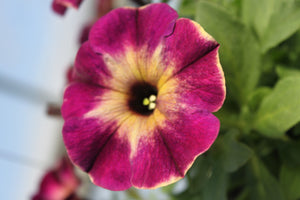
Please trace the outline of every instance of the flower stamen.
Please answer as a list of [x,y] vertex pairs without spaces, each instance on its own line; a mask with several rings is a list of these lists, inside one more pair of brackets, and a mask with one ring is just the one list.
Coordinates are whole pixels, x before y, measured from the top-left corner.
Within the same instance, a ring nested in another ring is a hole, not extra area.
[[156,106],[156,102],[155,104],[156,99],[156,95],[151,94],[149,98],[144,98],[143,102],[143,106],[148,106],[149,111],[150,110],[154,110]]
[[147,116],[153,113],[153,111],[156,107],[157,91],[156,87],[144,82],[140,82],[142,83],[137,83],[131,86],[130,91],[130,97],[128,103],[130,109],[138,114]]
[[154,110],[156,106],[156,103],[151,102],[148,107],[149,110]]

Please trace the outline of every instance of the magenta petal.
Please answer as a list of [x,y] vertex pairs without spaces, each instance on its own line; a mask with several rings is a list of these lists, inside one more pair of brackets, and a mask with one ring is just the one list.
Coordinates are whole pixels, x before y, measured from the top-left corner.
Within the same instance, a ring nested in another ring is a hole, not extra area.
[[100,18],[93,26],[90,32],[89,36],[89,40],[94,50],[99,53],[107,53],[111,55],[115,55],[117,53],[124,52],[125,48],[129,46],[134,47],[136,42],[136,9],[132,8],[119,8],[114,10],[113,10],[106,15]]
[[130,157],[130,145],[128,141],[124,138],[118,137],[116,132],[109,140],[103,148],[99,153],[97,159],[89,173],[93,183],[97,185],[108,189],[117,191],[118,190],[123,190],[127,189],[131,187],[131,180],[130,182],[131,174],[131,165],[129,157]]
[[82,83],[75,83],[71,85],[65,90],[64,97],[64,101],[61,109],[63,118],[66,120],[71,117],[81,117],[86,113],[91,110],[98,104],[99,104],[99,98],[103,95],[106,90],[100,87],[93,85]]
[[74,66],[70,66],[67,70],[66,73],[66,77],[67,83],[70,83],[76,80],[76,76],[74,68]]
[[89,23],[90,24],[85,25],[81,31],[81,33],[79,39],[79,44],[83,44],[84,42],[88,41],[88,38],[90,30],[93,24]]
[[111,77],[110,73],[101,55],[98,54],[94,52],[90,46],[89,42],[87,42],[82,45],[77,54],[75,62],[75,68],[77,79],[85,82],[91,82],[100,85],[104,86],[107,85],[103,82],[111,78]]
[[134,187],[141,188],[154,188],[165,185],[165,183],[171,183],[177,180],[184,177],[184,171],[180,170],[175,162],[174,157],[173,153],[168,150],[170,149],[166,145],[163,138],[157,130],[156,130],[153,137],[150,139],[146,137],[140,139],[135,157],[133,157],[132,162],[132,183]]
[[166,4],[151,4],[137,9],[131,8],[120,8],[112,11],[98,20],[91,30],[89,37],[92,48],[99,53],[108,53],[113,55],[120,52],[124,52],[125,48],[130,47],[134,49],[137,47],[146,47],[149,51],[153,51],[157,46],[163,37],[170,35],[173,31],[175,22],[178,16],[175,10]]
[[60,5],[67,7],[72,7],[77,9],[79,7],[83,0],[53,0],[53,5],[54,3]]
[[[183,69],[175,76],[163,85],[162,90],[166,90],[166,94],[162,94],[161,99],[176,99],[177,106],[185,105],[203,110],[207,110],[211,112],[215,112],[220,109],[224,101],[225,97],[225,83],[224,76],[223,72],[219,63],[218,51],[218,47],[217,47],[192,64],[187,67]],[[172,87],[176,88],[172,92],[168,92],[168,88],[172,88]]]
[[177,20],[173,34],[170,37],[166,38],[165,47],[165,56],[166,56],[165,60],[167,67],[170,61],[172,65],[175,65],[174,73],[176,73],[199,59],[217,47],[218,47],[218,43],[210,36],[197,24],[191,20],[183,18]]
[[147,45],[148,51],[153,51],[157,46],[163,37],[170,35],[173,31],[176,19],[179,17],[176,11],[166,4],[162,3],[160,4],[153,4],[139,8],[138,10],[137,19],[138,19],[137,24],[138,32],[137,37],[138,43],[137,45],[142,47]]
[[52,10],[56,13],[60,15],[64,15],[67,9],[65,6],[60,4],[56,3],[56,1],[53,1],[52,6]]
[[179,119],[167,121],[165,125],[159,126],[159,130],[164,141],[169,150],[172,154],[175,162],[178,168],[181,173],[185,174],[192,164],[195,158],[209,149],[209,148],[215,140],[218,134],[220,126],[219,120],[212,114],[208,112],[196,111],[187,112],[177,113]]
[[218,52],[218,48],[216,48],[207,54],[199,60],[194,63],[185,69],[175,77],[181,82],[184,82],[184,84],[180,84],[176,92],[180,94],[181,101],[179,102],[184,102],[188,105],[194,105],[199,106],[199,108],[205,109],[212,112],[215,112],[220,109],[225,99],[225,92],[224,75],[219,63]]
[[63,105],[62,108],[62,114],[65,120],[65,123],[63,129],[63,134],[64,142],[68,152],[69,156],[73,162],[84,170],[89,171],[95,160],[100,150],[114,131],[116,127],[114,122],[105,120],[100,118],[89,118],[84,115],[101,104],[101,97],[108,90],[95,86],[82,83],[74,83],[67,88],[65,92]]
[[152,136],[141,139],[138,147],[138,151],[132,161],[132,165],[133,175],[132,182],[135,187],[142,188],[153,188],[166,185],[174,182],[183,177],[191,166],[196,157],[206,151],[211,145],[217,137],[220,125],[218,119],[210,113],[206,112],[191,112],[187,113],[172,113],[173,118],[175,115],[177,120],[166,120],[163,124],[158,126]]
[[86,172],[90,171],[96,160],[99,153],[103,147],[108,141],[111,135],[112,135],[116,128],[115,124],[112,122],[108,122],[104,123],[97,119],[93,119],[89,118],[87,119],[73,118],[67,120],[64,125],[63,130],[63,137],[66,148],[70,158],[77,165]]

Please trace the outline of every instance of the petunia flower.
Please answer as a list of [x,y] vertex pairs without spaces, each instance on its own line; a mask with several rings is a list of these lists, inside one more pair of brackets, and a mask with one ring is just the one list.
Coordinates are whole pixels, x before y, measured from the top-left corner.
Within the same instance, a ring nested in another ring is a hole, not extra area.
[[52,4],[52,8],[56,13],[60,15],[64,15],[67,9],[67,8],[71,7],[77,9],[78,9],[78,8],[82,2],[84,0],[53,0]]
[[41,182],[39,190],[32,198],[32,200],[66,200],[64,199],[73,200],[79,200],[75,193],[77,189],[80,184],[80,182],[79,178],[75,174],[73,166],[69,160],[65,158],[63,158],[58,164],[56,167],[48,171],[43,178]]
[[68,84],[76,80],[77,76],[76,78],[77,75],[74,73],[76,73],[73,65],[70,65],[67,70],[66,73],[66,78],[65,76],[66,80],[67,85]]
[[124,190],[131,187],[142,188],[155,188],[173,183],[184,177],[196,158],[207,151],[217,137],[220,125],[218,119],[211,113],[218,111],[222,105],[225,97],[225,80],[218,56],[219,44],[198,24],[192,20],[183,18],[179,19],[176,11],[167,5],[168,4],[152,4],[138,8],[119,8],[112,11],[98,20],[93,26],[90,32],[88,41],[83,44],[79,50],[75,62],[74,72],[76,77],[73,83],[66,88],[62,108],[62,114],[65,121],[63,129],[63,139],[69,155],[72,161],[89,175],[94,184],[112,190]]

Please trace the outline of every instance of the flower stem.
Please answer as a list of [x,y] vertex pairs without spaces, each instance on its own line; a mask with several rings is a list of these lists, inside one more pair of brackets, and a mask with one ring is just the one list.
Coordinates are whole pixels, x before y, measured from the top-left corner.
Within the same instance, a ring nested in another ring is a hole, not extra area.
[[47,113],[49,116],[60,117],[61,117],[61,110],[60,105],[53,103],[48,103],[47,108]]

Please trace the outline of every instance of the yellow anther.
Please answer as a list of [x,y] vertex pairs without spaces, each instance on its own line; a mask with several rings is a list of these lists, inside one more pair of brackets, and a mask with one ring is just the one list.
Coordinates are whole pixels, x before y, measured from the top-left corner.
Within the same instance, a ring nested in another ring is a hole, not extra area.
[[151,102],[148,107],[149,110],[154,110],[156,106],[156,103],[152,102]]
[[143,104],[144,106],[148,106],[150,103],[149,99],[148,98],[144,98],[143,100]]
[[151,95],[149,98],[150,102],[154,102],[156,100],[156,96],[155,95]]

